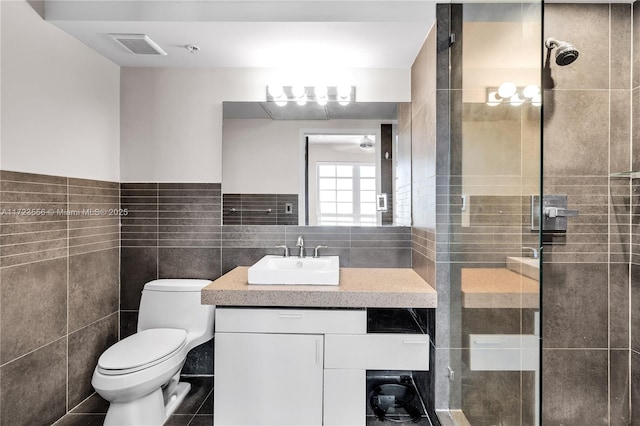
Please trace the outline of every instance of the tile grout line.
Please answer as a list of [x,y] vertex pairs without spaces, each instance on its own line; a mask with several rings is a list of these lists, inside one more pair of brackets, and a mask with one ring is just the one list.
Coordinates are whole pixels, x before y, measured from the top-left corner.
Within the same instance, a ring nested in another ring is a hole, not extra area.
[[160,241],[159,237],[160,227],[159,223],[160,223],[159,217],[160,215],[160,184],[156,182],[155,186],[156,192],[156,203],[155,201],[156,209],[155,215],[156,221],[156,276],[156,280],[160,278],[159,272],[160,254],[159,250],[160,246]]
[[54,340],[44,344],[25,353],[0,365],[0,367],[4,367],[21,359],[31,354],[35,353],[35,352],[60,341],[62,339],[64,339],[68,336],[64,335]]
[[[69,412],[69,340],[69,301],[70,303],[69,280],[70,245],[69,220],[66,216],[66,226],[67,242],[66,247],[67,251],[66,260],[66,332],[66,393],[65,397],[66,405],[65,414]],[[66,210],[69,211],[70,204],[69,203],[69,179],[67,176],[66,181]]]
[[[607,204],[608,208],[607,215],[607,284],[607,346],[608,350],[607,355],[607,421],[611,423],[611,333],[612,329],[611,324],[611,223],[612,217],[611,212],[613,201],[611,195]],[[608,193],[611,194],[611,134],[612,130],[611,121],[611,93],[612,79],[611,54],[613,41],[612,32],[612,15],[613,13],[611,4],[608,4],[608,11],[609,17],[608,28],[609,44],[608,48],[609,52],[608,71],[608,133],[608,148],[607,152],[608,158],[607,166],[608,176]]]
[[[629,413],[629,420],[631,420],[632,408],[632,357],[633,353],[632,348],[632,316],[633,312],[632,305],[632,273],[633,251],[634,247],[633,240],[633,187],[633,179],[629,179],[629,229],[630,233],[628,253],[629,251],[628,281],[628,298],[629,302],[627,311],[628,317],[628,357],[627,368],[628,388],[627,386]],[[631,47],[630,76],[630,86],[631,88],[629,96],[630,108],[629,115],[630,131],[629,170],[633,170],[634,134],[634,117],[633,113],[634,109],[634,90],[633,86],[634,78],[634,24],[634,10],[635,6],[632,2],[630,11],[631,29],[630,41]]]
[[[117,341],[121,341],[121,312],[122,314],[121,305],[121,299],[122,285],[121,281],[122,259],[122,215],[119,215],[118,220],[118,295],[117,314]],[[118,185],[118,202],[119,210],[123,209],[122,208],[122,185],[120,182]]]
[[200,405],[195,411],[196,411],[192,416],[187,425],[188,426],[190,425],[198,414],[199,412],[206,403],[209,397],[213,392],[213,389],[211,389],[207,394],[203,401]]
[[[3,192],[2,190],[3,178],[1,170],[0,172],[0,209],[4,209],[4,205],[2,202],[2,196]],[[1,277],[2,265],[2,260],[0,256],[0,299],[1,301],[1,296],[3,292],[3,289]],[[1,323],[0,326],[0,354],[2,354],[2,340]],[[2,226],[4,221],[4,216],[0,214],[0,230],[2,230]],[[0,379],[0,397],[3,389]],[[0,242],[0,255],[2,254],[2,245]],[[1,317],[2,310],[1,307],[1,302],[0,304],[0,319]],[[0,401],[0,415],[2,412],[2,407]],[[0,372],[2,371],[1,364],[0,366]],[[0,423],[1,421],[1,415],[0,417]]]
[[112,312],[96,320],[77,329],[72,332],[69,332],[68,335],[74,334],[79,332],[83,330],[100,322],[105,320],[116,313],[117,312]]

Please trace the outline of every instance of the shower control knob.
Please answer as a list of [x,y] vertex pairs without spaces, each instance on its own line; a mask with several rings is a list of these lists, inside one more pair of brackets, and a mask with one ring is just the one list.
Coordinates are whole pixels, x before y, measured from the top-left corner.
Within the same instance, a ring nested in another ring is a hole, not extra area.
[[552,207],[544,207],[544,213],[546,218],[567,217],[578,216],[579,213],[578,210],[569,210],[564,208]]

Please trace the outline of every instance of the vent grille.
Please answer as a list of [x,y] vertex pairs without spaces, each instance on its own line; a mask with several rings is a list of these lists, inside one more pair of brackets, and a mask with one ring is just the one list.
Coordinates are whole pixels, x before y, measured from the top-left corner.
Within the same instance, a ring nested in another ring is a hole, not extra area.
[[111,34],[110,36],[117,42],[127,49],[130,52],[137,55],[159,55],[166,56],[167,54],[163,49],[146,35],[144,34]]

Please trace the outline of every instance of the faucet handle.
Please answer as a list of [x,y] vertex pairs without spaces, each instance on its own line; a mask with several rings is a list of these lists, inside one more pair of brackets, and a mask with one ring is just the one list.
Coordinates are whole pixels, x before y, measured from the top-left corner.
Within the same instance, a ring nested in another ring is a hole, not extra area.
[[314,256],[312,257],[316,258],[320,257],[319,252],[320,249],[324,249],[329,247],[325,245],[319,245],[314,248]]
[[522,247],[522,250],[531,250],[532,258],[534,259],[538,259],[539,257],[539,253],[537,249],[532,247],[528,247],[524,246],[526,247]]
[[284,245],[276,245],[275,248],[283,248],[284,250],[283,258],[284,257],[290,257],[289,250],[288,246]]

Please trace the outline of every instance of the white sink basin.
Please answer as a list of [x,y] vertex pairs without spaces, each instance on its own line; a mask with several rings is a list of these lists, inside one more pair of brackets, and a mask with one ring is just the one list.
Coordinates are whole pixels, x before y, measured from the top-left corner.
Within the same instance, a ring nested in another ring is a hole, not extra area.
[[248,269],[248,284],[272,284],[276,285],[281,284],[292,285],[296,284],[301,285],[338,285],[339,281],[339,256],[322,256],[318,258],[314,258],[310,257],[301,259],[297,257],[286,257],[274,255],[267,255]]
[[528,277],[535,280],[539,280],[539,259],[530,258],[526,257],[507,257],[506,262],[506,267],[511,270],[520,274]]

